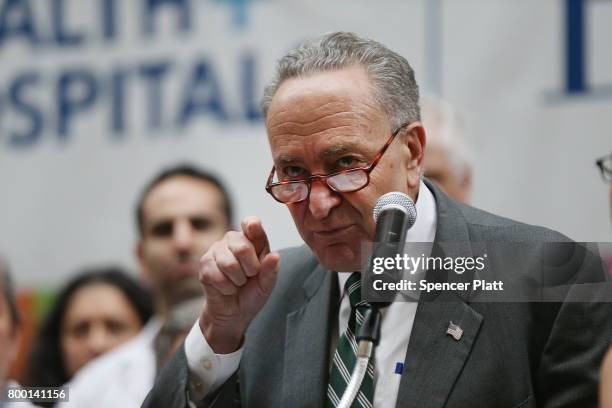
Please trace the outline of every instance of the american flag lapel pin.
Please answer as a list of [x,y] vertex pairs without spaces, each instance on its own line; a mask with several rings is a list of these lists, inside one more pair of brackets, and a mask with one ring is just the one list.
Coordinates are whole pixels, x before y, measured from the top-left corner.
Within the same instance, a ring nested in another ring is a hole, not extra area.
[[446,331],[446,334],[450,335],[454,340],[459,341],[463,335],[463,331],[460,326],[457,325],[450,321],[449,325]]

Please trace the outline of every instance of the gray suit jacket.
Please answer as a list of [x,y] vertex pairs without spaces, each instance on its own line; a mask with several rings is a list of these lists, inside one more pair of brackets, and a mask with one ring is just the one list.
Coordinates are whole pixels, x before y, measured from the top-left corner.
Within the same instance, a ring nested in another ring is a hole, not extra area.
[[[612,303],[472,303],[463,295],[446,293],[435,299],[423,299],[419,302],[409,343],[396,406],[406,408],[475,407],[596,407],[598,369],[612,333]],[[274,292],[247,332],[240,368],[204,406],[223,407],[323,407],[329,370],[330,339],[337,319],[339,296],[336,276],[322,267],[307,247],[282,251],[281,270]],[[533,241],[537,251],[537,243],[568,240],[556,232],[515,222],[454,202],[428,182],[436,200],[438,216],[436,242],[464,242],[464,247],[451,256],[472,254],[471,242],[502,241]],[[144,403],[144,407],[186,407],[188,372],[184,350],[182,346],[158,377],[155,385]],[[459,342],[445,334],[450,321],[460,325],[464,332]],[[600,264],[595,257],[582,263],[591,271],[602,272]]]

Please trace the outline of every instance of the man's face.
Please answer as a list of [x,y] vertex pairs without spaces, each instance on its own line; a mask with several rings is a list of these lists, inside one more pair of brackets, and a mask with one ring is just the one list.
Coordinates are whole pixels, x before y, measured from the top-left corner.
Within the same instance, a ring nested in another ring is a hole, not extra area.
[[[352,67],[336,71],[315,74],[307,77],[286,80],[278,89],[269,107],[266,123],[273,159],[280,179],[305,177],[314,174],[327,174],[344,169],[369,165],[391,135],[393,130],[386,115],[375,101],[366,72],[362,67]],[[364,189],[351,193],[335,193],[324,183],[318,180],[312,183],[309,199],[288,206],[300,234],[324,266],[334,271],[352,271],[361,269],[361,244],[374,239],[375,227],[372,211],[377,199],[386,192],[397,191],[407,193],[415,200],[418,192],[420,167],[425,136],[421,124],[415,124],[399,134],[376,167],[370,174],[370,182]]]
[[174,176],[163,181],[152,189],[143,201],[143,236],[138,245],[137,251],[141,268],[152,284],[153,288],[169,306],[201,294],[201,288],[197,278],[198,260],[214,242],[222,238],[229,226],[223,207],[223,197],[218,188],[209,182],[186,176]]

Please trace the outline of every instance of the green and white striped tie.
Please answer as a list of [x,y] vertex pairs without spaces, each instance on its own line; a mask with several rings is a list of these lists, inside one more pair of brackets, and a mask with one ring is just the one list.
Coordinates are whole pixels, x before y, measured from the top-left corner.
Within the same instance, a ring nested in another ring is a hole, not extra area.
[[[329,377],[329,382],[327,391],[326,408],[337,407],[348,384],[357,359],[357,343],[355,337],[358,328],[363,322],[363,316],[365,309],[367,309],[366,303],[361,300],[361,286],[360,273],[354,272],[348,279],[345,284],[345,293],[348,295],[351,307],[351,312],[347,328],[340,338],[334,355]],[[373,403],[374,387],[373,379],[374,373],[373,361],[371,360],[368,365],[367,371],[356,398],[350,408],[372,408]]]

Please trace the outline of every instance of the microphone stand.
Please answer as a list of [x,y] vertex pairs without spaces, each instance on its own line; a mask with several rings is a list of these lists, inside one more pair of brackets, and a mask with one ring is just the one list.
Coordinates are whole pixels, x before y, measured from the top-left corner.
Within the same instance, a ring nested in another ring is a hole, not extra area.
[[368,304],[369,307],[365,311],[363,323],[358,330],[356,336],[356,340],[358,344],[357,356],[357,360],[351,376],[351,378],[339,403],[337,408],[349,408],[355,399],[357,395],[364,377],[367,370],[368,364],[375,348],[378,344],[380,339],[380,331],[381,315],[380,308],[384,305],[378,306]]

